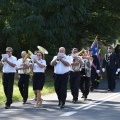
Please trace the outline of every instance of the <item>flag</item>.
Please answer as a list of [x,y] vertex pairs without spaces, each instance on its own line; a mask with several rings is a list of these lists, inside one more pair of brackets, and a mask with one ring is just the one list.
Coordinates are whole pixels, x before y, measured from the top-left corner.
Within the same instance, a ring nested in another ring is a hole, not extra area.
[[93,53],[93,55],[98,55],[98,46],[97,35],[91,46]]
[[100,48],[98,52],[98,57],[99,61],[102,61],[102,55],[100,51],[102,50]]

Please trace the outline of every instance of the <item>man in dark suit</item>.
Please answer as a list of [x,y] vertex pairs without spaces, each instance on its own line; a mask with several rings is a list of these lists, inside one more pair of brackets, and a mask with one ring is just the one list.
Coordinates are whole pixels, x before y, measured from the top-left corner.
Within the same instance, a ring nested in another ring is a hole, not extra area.
[[119,61],[117,60],[117,56],[116,55],[113,51],[113,48],[112,47],[108,47],[108,52],[109,53],[105,54],[102,65],[102,71],[105,72],[105,68],[106,69],[108,84],[108,91],[114,91],[115,87],[116,72],[118,65]]
[[93,91],[95,87],[95,79],[97,79],[98,75],[99,77],[100,69],[100,63],[98,58],[97,55],[93,55],[92,49],[90,47],[89,52],[89,54],[93,59],[91,70],[91,82],[90,91]]

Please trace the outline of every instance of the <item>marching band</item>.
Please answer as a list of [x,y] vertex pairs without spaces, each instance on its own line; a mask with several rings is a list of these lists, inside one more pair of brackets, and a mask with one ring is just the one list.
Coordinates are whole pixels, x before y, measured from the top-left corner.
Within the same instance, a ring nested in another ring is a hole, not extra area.
[[[67,86],[68,80],[70,85],[71,94],[73,97],[72,102],[75,103],[78,101],[79,93],[79,89],[80,89],[83,95],[84,100],[87,100],[89,92],[89,91],[93,91],[95,88],[95,82],[96,76],[100,74],[100,65],[99,60],[97,56],[92,54],[92,48],[82,49],[79,53],[77,48],[73,48],[70,55],[66,55],[66,50],[64,47],[60,47],[58,51],[57,55],[55,55],[50,63],[51,66],[54,66],[54,72],[53,76],[54,80],[54,86],[58,99],[58,105],[60,108],[64,108],[66,100],[67,94]],[[38,50],[35,51],[35,54],[28,50],[28,54],[25,50],[21,52],[21,57],[18,61],[16,57],[12,55],[13,49],[14,48],[8,47],[6,49],[6,54],[2,54],[2,58],[0,64],[2,67],[2,73],[3,85],[4,93],[6,97],[5,109],[11,108],[10,107],[13,101],[12,100],[13,90],[14,78],[16,71],[19,75],[19,78],[18,85],[20,93],[23,99],[23,104],[26,104],[26,102],[28,98],[28,92],[30,75],[32,74],[33,84],[33,89],[35,93],[36,98],[36,102],[35,107],[40,107],[42,104],[42,100],[41,93],[45,83],[45,73],[47,65],[44,56],[46,54],[48,54],[48,51],[42,47],[41,46],[37,46]],[[102,65],[102,72],[103,72],[107,71],[108,89],[108,91],[113,91],[115,88],[115,76],[119,71],[120,73],[120,61],[118,61],[117,56],[113,52],[111,47],[108,47],[108,54],[106,54],[103,60]]]

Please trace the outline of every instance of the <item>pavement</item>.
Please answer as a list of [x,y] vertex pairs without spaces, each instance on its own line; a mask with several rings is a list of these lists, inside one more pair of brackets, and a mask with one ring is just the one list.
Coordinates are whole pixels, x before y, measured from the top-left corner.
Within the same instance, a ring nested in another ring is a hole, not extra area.
[[[66,105],[64,109],[60,109],[58,105],[58,102],[56,94],[54,93],[48,95],[42,96],[43,100],[42,106],[38,108],[36,108],[34,107],[35,103],[35,101],[31,99],[27,101],[27,104],[22,104],[22,102],[17,102],[12,104],[10,108],[11,109],[4,109],[4,106],[1,106],[0,109],[0,120],[33,120],[31,119],[38,120],[82,120],[88,120],[86,119],[93,120],[97,120],[95,119],[104,120],[108,120],[106,119],[113,120],[119,120],[120,116],[119,111],[120,113],[120,79],[117,79],[116,82],[117,82],[115,91],[113,92],[108,92],[107,89],[107,81],[103,80],[101,82],[99,88],[94,90],[94,91],[89,93],[88,100],[86,101],[80,97],[82,96],[81,92],[79,92],[79,99],[77,103],[75,104],[72,103],[72,96],[70,92],[70,90],[68,90],[67,95]],[[111,114],[114,113],[114,115]],[[100,113],[102,114],[97,114]]]

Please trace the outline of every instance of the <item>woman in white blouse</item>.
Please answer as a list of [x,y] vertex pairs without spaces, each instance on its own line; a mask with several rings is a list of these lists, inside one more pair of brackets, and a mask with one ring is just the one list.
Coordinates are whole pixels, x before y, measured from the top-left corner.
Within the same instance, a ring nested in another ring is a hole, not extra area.
[[34,59],[33,68],[33,89],[37,94],[37,99],[35,107],[39,107],[42,103],[41,92],[43,88],[45,81],[45,76],[46,62],[43,57],[44,57],[42,53],[39,51],[38,51],[36,55],[38,56],[36,57],[38,58]]

